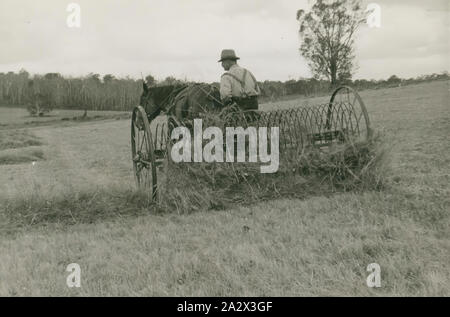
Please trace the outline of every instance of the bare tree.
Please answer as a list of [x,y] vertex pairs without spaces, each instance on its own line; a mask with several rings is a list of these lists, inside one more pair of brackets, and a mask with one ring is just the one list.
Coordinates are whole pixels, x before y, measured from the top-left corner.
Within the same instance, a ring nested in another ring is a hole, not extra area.
[[308,13],[303,10],[298,10],[297,15],[297,19],[300,24],[299,32],[303,41],[300,48],[301,54],[305,57],[314,76],[319,79],[326,78],[331,81],[331,85],[335,86],[340,79],[350,80],[354,65],[354,36],[357,29],[365,20],[366,14],[362,8],[360,0],[317,0]]

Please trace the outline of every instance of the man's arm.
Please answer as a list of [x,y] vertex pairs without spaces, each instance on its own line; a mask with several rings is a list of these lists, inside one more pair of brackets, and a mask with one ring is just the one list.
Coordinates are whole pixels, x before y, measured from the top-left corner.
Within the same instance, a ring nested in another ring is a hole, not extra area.
[[254,82],[255,88],[256,93],[259,95],[261,94],[261,91],[258,83],[256,79],[252,73],[250,71],[249,73]]

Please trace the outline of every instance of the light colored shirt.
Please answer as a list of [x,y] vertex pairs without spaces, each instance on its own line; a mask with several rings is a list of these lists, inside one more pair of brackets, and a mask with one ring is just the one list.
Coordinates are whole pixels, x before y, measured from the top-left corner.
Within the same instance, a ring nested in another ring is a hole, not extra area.
[[256,80],[252,73],[244,68],[240,67],[240,66],[236,64],[230,67],[228,72],[224,73],[221,78],[220,89],[220,94],[223,101],[225,98],[238,97],[243,98],[251,96],[258,96],[261,92]]

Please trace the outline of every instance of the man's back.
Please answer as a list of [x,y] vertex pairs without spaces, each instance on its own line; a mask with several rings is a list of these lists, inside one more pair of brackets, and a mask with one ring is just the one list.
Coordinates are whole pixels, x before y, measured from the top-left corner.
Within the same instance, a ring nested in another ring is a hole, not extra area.
[[220,90],[222,100],[229,98],[245,98],[254,96],[258,96],[260,94],[260,90],[256,80],[252,73],[244,68],[241,67],[235,63],[228,71],[222,75],[221,79]]

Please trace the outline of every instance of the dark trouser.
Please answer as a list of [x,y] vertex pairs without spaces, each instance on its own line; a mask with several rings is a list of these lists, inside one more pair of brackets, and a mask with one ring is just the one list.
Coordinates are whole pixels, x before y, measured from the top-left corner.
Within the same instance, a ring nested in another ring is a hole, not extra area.
[[257,96],[253,96],[251,97],[243,98],[233,97],[232,99],[243,111],[250,110],[258,110],[258,103]]
[[257,96],[250,96],[252,97],[241,98],[233,97],[232,100],[238,105],[241,110],[245,111],[245,116],[247,121],[249,122],[253,122],[257,120],[259,118],[259,114],[254,110],[258,110],[258,101]]

